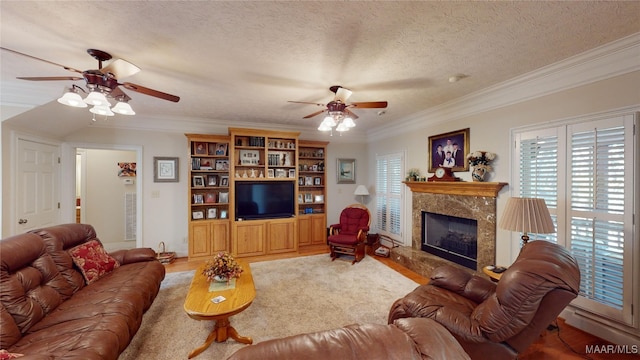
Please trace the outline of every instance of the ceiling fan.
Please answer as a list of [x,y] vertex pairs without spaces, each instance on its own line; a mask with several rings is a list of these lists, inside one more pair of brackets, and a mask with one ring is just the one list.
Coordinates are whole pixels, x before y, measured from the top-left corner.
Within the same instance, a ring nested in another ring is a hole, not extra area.
[[326,104],[300,101],[288,101],[292,103],[310,104],[325,107],[325,109],[317,111],[302,118],[311,118],[327,111],[329,115],[342,114],[342,117],[346,115],[356,120],[359,117],[348,108],[386,108],[388,104],[387,101],[363,102],[357,102],[347,103],[347,99],[351,96],[352,91],[339,85],[336,85],[329,88],[331,92],[335,93],[335,99]]
[[87,53],[98,61],[98,69],[80,70],[6,48],[0,46],[0,49],[33,59],[41,61],[64,68],[66,70],[81,74],[83,77],[75,76],[26,77],[16,77],[22,80],[36,81],[85,80],[87,87],[90,91],[98,91],[119,100],[127,101],[131,99],[118,87],[121,86],[132,91],[174,102],[178,102],[180,97],[170,94],[128,82],[119,83],[118,79],[130,76],[140,71],[140,68],[122,59],[117,59],[109,63],[107,66],[103,67],[103,62],[113,59],[109,53],[95,49],[88,49]]

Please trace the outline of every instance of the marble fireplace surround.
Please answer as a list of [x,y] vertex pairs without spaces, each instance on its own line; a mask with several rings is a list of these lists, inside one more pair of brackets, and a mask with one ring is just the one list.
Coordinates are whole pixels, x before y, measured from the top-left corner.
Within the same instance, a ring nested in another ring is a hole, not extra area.
[[446,264],[452,265],[473,273],[473,270],[421,250],[421,212],[425,211],[445,215],[473,219],[477,220],[477,273],[481,273],[484,266],[495,264],[496,232],[496,198],[500,190],[507,184],[495,182],[404,182],[412,190],[412,246],[403,246],[394,248],[390,251],[392,260],[424,276],[428,277],[434,268]]

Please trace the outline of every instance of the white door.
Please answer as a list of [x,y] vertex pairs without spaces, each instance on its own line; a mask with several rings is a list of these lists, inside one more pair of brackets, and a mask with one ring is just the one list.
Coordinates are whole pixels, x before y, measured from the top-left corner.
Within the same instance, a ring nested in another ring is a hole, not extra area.
[[18,139],[18,148],[16,160],[16,218],[16,234],[43,227],[59,224],[60,215],[59,202],[59,188],[58,184],[60,164],[59,165],[60,151],[58,146],[22,139]]

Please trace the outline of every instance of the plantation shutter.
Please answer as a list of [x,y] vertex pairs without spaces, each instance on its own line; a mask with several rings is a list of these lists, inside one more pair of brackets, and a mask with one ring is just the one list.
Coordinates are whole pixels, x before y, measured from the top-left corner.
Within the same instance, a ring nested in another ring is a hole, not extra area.
[[617,310],[623,310],[624,301],[625,219],[625,126],[621,123],[617,126],[611,126],[610,122],[602,122],[583,131],[584,126],[570,127],[570,232],[571,236],[570,247],[580,266],[581,276],[580,295]]
[[376,225],[379,232],[388,236],[395,240],[400,240],[401,236],[402,211],[402,192],[403,188],[402,179],[402,154],[390,154],[392,155],[378,156],[376,162]]

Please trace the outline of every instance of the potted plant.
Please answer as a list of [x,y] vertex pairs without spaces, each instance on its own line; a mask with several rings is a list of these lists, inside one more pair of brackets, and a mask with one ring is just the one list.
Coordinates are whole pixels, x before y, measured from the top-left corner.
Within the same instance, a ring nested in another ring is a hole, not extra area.
[[491,171],[492,167],[489,165],[491,161],[495,159],[496,155],[493,153],[485,151],[475,151],[467,155],[467,159],[470,165],[473,166],[472,176],[472,180],[482,182],[484,180],[486,173]]
[[421,175],[420,172],[421,171],[417,168],[412,168],[408,171],[406,180],[409,181],[418,181]]
[[219,252],[212,258],[214,259],[207,260],[206,265],[203,271],[203,275],[205,275],[209,281],[228,282],[234,278],[238,278],[243,271],[241,267],[233,257],[228,252]]

